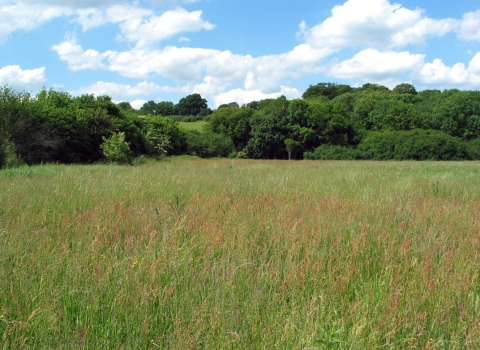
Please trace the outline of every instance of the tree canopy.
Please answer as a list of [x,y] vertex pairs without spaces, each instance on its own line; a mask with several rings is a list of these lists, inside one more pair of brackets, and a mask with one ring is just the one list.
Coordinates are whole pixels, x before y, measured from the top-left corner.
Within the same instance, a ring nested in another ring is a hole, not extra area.
[[[242,106],[235,102],[224,104],[213,112],[208,108],[207,101],[198,94],[191,94],[181,99],[177,105],[167,101],[157,102],[147,101],[138,112],[127,102],[114,103],[110,97],[87,94],[75,97],[66,92],[44,89],[35,95],[24,92],[17,92],[8,87],[0,87],[0,166],[8,166],[17,162],[32,164],[43,162],[78,163],[92,163],[106,158],[106,149],[110,150],[110,159],[131,159],[139,156],[160,157],[167,155],[192,154],[205,157],[226,156],[265,159],[378,159],[480,159],[480,92],[454,89],[417,91],[412,84],[399,84],[391,90],[381,85],[366,84],[359,88],[331,83],[319,83],[308,88],[301,99],[288,100],[284,97],[251,102]],[[183,131],[176,122],[183,114],[182,121],[194,121],[200,119],[208,122],[203,132]],[[112,149],[125,154],[114,154]]]

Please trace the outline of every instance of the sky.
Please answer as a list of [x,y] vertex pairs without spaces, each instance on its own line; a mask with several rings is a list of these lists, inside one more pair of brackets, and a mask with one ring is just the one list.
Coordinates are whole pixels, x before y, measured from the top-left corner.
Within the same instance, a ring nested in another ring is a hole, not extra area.
[[476,90],[480,87],[480,2],[471,0],[444,1],[422,0],[404,0],[396,2],[387,0],[148,0],[0,0],[0,86],[8,86],[16,90],[36,93],[43,88],[65,91],[75,96],[83,94],[108,95],[116,102],[128,101],[137,109],[149,100],[178,102],[181,98],[197,92],[207,99],[210,109],[234,101],[241,105],[252,101],[284,95],[289,99],[299,98],[309,86],[324,82],[361,86],[366,83],[376,83],[392,88],[401,83],[412,83],[418,90],[454,88]]

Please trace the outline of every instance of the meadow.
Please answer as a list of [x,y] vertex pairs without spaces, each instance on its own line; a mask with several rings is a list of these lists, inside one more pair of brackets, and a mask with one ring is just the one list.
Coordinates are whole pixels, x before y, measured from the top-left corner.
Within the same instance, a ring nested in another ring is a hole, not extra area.
[[208,122],[202,121],[197,121],[195,122],[178,122],[179,128],[185,130],[192,130],[202,132],[204,131],[204,127],[208,124]]
[[46,165],[0,170],[0,348],[71,349],[474,349],[480,349],[480,162],[422,162],[198,160],[174,159],[136,166],[96,165]]

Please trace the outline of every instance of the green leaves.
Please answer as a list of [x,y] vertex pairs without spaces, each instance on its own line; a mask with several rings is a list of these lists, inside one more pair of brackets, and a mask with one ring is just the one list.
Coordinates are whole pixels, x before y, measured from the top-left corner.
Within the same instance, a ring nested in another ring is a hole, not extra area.
[[103,137],[103,142],[100,146],[102,150],[105,157],[108,161],[120,164],[127,164],[131,162],[131,156],[130,145],[125,140],[125,132],[120,132],[118,133],[114,133],[111,137],[107,138]]

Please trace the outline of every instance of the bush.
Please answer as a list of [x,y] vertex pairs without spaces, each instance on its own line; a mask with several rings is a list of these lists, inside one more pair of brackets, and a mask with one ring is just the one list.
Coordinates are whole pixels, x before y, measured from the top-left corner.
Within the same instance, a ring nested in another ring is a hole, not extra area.
[[111,162],[122,164],[126,164],[131,162],[131,153],[129,144],[125,140],[125,132],[118,132],[120,133],[115,133],[109,138],[102,137],[104,142],[100,146],[106,159]]
[[20,157],[16,154],[11,143],[0,137],[0,168],[14,168],[19,167],[26,164]]
[[476,138],[467,143],[467,149],[471,160],[480,160],[480,138]]
[[304,152],[304,159],[311,160],[353,160],[362,159],[359,151],[353,148],[340,146],[336,145],[321,145],[312,152]]
[[429,130],[417,129],[408,131],[392,131],[370,132],[357,147],[365,159],[382,160],[455,160],[470,159],[466,142],[458,138],[437,130]]
[[0,169],[4,167],[6,164],[6,158],[7,158],[5,141],[0,137]]
[[225,135],[211,132],[200,133],[200,132],[194,130],[186,131],[187,152],[188,154],[198,156],[203,158],[222,157],[228,157],[234,150],[234,146],[231,138]]

